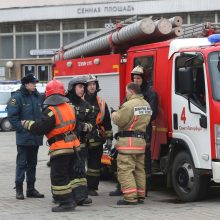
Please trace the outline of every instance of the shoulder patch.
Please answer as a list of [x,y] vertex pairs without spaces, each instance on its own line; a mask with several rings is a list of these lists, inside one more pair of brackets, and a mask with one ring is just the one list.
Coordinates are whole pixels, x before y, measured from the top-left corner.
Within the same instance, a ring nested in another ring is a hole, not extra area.
[[10,101],[11,106],[12,105],[16,105],[16,99],[12,98]]

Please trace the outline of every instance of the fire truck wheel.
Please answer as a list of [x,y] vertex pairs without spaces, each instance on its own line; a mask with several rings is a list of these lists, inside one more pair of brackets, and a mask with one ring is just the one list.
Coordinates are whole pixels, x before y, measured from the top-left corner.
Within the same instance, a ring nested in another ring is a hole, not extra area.
[[12,130],[12,126],[8,119],[9,118],[4,118],[6,119],[3,119],[1,123],[1,127],[2,131],[6,131],[4,132],[11,131]]
[[192,202],[194,201],[203,199],[206,195],[208,191],[208,177],[204,176],[201,177],[198,173],[195,168],[192,160],[190,156],[187,152],[183,151],[177,154],[174,160],[172,168],[172,183],[175,191],[181,200],[185,202]]

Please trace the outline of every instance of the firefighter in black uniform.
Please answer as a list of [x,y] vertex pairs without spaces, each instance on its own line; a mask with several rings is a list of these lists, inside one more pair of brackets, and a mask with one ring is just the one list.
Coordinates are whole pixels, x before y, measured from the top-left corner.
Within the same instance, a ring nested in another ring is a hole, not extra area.
[[96,119],[96,128],[89,134],[88,139],[88,162],[87,177],[88,191],[89,195],[93,196],[97,196],[98,194],[96,190],[98,190],[99,181],[100,177],[101,159],[103,152],[103,145],[106,141],[106,146],[109,151],[111,150],[112,144],[113,135],[110,114],[106,102],[96,94],[100,91],[98,79],[93,75],[89,75],[87,81],[87,90],[84,99],[92,105],[94,114]]
[[80,143],[75,133],[76,122],[75,115],[75,111],[73,107],[68,103],[66,103],[70,101],[64,96],[65,92],[63,84],[57,80],[54,79],[47,84],[46,89],[46,99],[43,104],[47,106],[46,107],[43,112],[43,116],[42,120],[38,121],[34,121],[28,120],[22,122],[23,127],[30,131],[31,133],[41,135],[46,134],[50,147],[49,151],[51,167],[51,171],[50,175],[51,179],[51,189],[54,199],[60,204],[56,207],[52,207],[52,212],[59,212],[72,211],[76,208],[76,203],[73,199],[72,193],[73,175],[73,167],[76,150],[80,145]]
[[83,98],[85,92],[86,86],[86,78],[82,76],[78,76],[71,79],[68,84],[68,92],[66,96],[74,107],[75,108],[77,123],[79,123],[82,128],[77,134],[80,141],[80,148],[79,153],[81,160],[76,160],[79,162],[74,165],[74,170],[75,176],[73,188],[73,196],[77,204],[80,205],[88,204],[92,203],[91,198],[88,198],[88,194],[85,165],[86,167],[88,148],[87,143],[87,139],[88,133],[92,131],[95,126],[95,118],[92,112],[92,106],[87,102]]

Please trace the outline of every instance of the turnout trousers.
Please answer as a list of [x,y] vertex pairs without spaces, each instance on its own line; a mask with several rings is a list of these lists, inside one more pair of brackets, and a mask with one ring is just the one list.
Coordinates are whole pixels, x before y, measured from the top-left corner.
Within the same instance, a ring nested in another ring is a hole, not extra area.
[[143,154],[123,154],[119,153],[117,159],[117,163],[118,179],[121,186],[121,189],[124,196],[124,200],[130,202],[137,202],[137,198],[144,199],[145,197],[145,192],[146,176],[144,166],[145,155]]
[[101,162],[101,158],[103,153],[103,145],[99,145],[101,146],[93,147],[92,149],[92,147],[88,149],[88,161],[87,177],[88,190],[98,190],[98,188],[100,177]]
[[73,165],[73,170],[74,176],[73,174],[72,189],[73,197],[77,204],[88,198],[88,193],[86,175],[86,164],[88,151],[87,153],[87,147],[82,147],[78,153],[80,157],[80,168],[79,170],[79,165],[77,162],[77,157],[75,154],[75,161]]
[[51,189],[53,197],[56,201],[61,202],[72,202],[74,201],[72,195],[72,185],[74,176],[73,174],[74,154],[66,154],[64,155],[58,155],[51,157],[50,161],[51,165],[51,171],[50,175],[51,179]]

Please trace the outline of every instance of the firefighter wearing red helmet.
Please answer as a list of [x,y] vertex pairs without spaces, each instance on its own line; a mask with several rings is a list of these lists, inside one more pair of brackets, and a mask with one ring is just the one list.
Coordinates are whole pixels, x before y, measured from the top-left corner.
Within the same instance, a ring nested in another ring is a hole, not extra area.
[[99,181],[100,177],[101,162],[101,158],[103,153],[103,145],[106,141],[106,146],[110,152],[112,145],[113,134],[110,115],[109,110],[107,104],[104,99],[101,98],[96,94],[100,91],[98,79],[92,75],[87,76],[87,91],[84,97],[86,101],[90,103],[93,108],[93,113],[96,119],[96,128],[90,134],[88,140],[88,162],[87,177],[88,191],[89,195],[93,196],[97,196],[98,194],[96,190],[98,190]]
[[45,134],[48,139],[50,160],[51,168],[51,189],[53,196],[54,200],[60,204],[56,207],[52,207],[52,212],[59,212],[72,211],[76,208],[76,203],[73,199],[72,194],[73,170],[73,166],[76,149],[81,145],[75,133],[76,123],[75,111],[73,107],[68,102],[70,101],[64,96],[65,92],[63,84],[59,81],[54,79],[48,83],[46,87],[46,98],[44,104],[46,107],[43,112],[43,119],[39,121],[32,121],[30,120],[22,121],[23,127],[30,131],[31,133],[36,134]]

